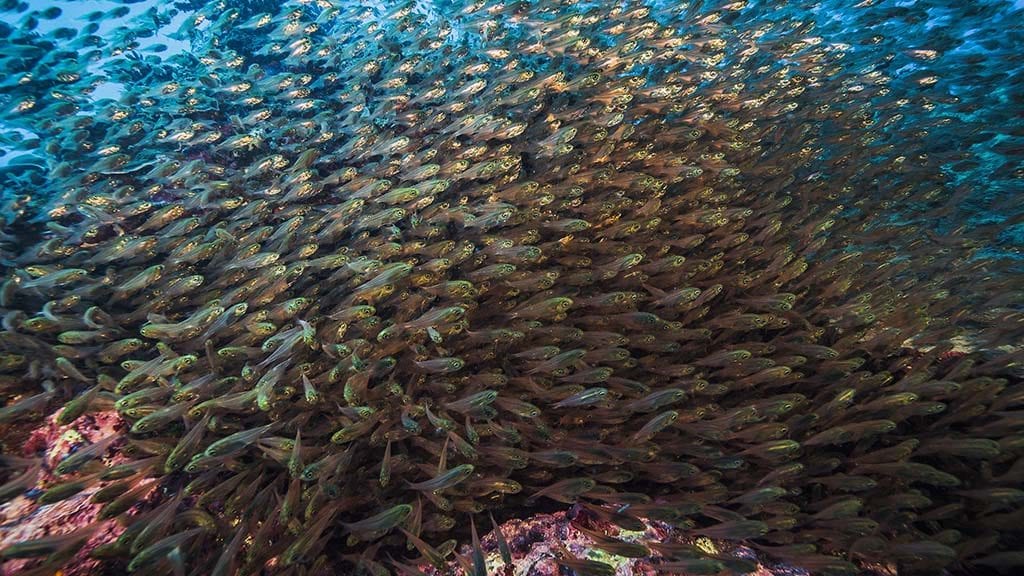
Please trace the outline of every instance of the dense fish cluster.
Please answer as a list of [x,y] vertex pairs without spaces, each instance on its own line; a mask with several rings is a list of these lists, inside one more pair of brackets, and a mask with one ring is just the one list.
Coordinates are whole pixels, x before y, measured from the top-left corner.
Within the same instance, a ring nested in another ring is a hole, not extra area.
[[[1011,196],[986,197],[1003,220],[940,228],[980,193],[1018,190],[1022,181],[1022,14],[1004,2],[861,2],[842,19],[818,2],[692,2],[652,8],[639,2],[387,2],[375,8],[338,0],[161,4],[129,19],[126,5],[38,35],[34,27],[61,14],[6,0],[0,91],[4,121],[35,135],[7,141],[37,159],[5,169],[0,424],[30,420],[60,407],[61,424],[113,409],[125,419],[123,434],[82,447],[50,471],[33,458],[4,456],[2,499],[21,497],[40,475],[51,475],[44,492],[29,494],[42,507],[85,491],[125,528],[119,539],[87,551],[122,574],[417,574],[426,563],[485,574],[480,546],[458,549],[498,519],[572,504],[627,530],[647,519],[670,523],[689,535],[738,541],[816,574],[856,574],[860,563],[894,562],[905,574],[943,569],[1024,570],[1024,393],[1019,370],[1024,322],[1019,267],[981,250],[1022,218]],[[621,554],[648,555],[662,574],[736,574],[744,568],[693,545],[646,547],[594,532],[595,545]],[[83,547],[93,526],[0,548],[3,562],[31,558],[39,573],[52,573]],[[610,566],[566,553],[555,561],[578,574],[610,574]],[[190,44],[192,50],[164,57],[157,30]],[[105,81],[125,84],[117,100],[90,97]],[[130,457],[119,465],[104,463],[114,448]]]

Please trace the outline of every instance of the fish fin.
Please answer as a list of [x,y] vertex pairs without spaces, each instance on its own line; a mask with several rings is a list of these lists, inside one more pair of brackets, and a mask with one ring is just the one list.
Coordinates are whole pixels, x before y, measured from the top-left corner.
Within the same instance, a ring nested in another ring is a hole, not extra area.
[[487,576],[486,561],[482,549],[480,541],[472,514],[470,517],[472,548],[472,554],[473,576]]

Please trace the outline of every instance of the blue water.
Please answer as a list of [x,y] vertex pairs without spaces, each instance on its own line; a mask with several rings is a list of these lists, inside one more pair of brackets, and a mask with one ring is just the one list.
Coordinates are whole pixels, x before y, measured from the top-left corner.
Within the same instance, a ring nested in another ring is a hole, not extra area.
[[[830,43],[848,44],[851,70],[870,67],[893,77],[893,90],[901,90],[901,78],[926,66],[898,56],[901,51],[954,43],[937,68],[942,86],[960,100],[955,104],[936,103],[930,110],[917,109],[915,121],[922,125],[950,116],[970,124],[971,136],[982,135],[978,142],[962,142],[962,134],[934,130],[925,138],[940,151],[954,148],[966,156],[962,162],[948,162],[942,168],[956,186],[967,186],[971,191],[958,203],[956,213],[939,220],[921,220],[895,209],[891,220],[907,224],[916,223],[944,233],[962,226],[1007,224],[990,237],[979,257],[1020,261],[1023,230],[1018,222],[1024,208],[1012,199],[1024,191],[1019,174],[1012,173],[1021,169],[1020,153],[1003,151],[1001,147],[1019,147],[1022,118],[1020,96],[1022,39],[1020,23],[1024,4],[1021,0],[972,2],[865,2],[855,7],[847,2],[816,1],[810,10],[800,11],[797,18],[815,25],[810,34]],[[189,51],[190,40],[171,37],[188,15],[189,10],[168,10],[168,5],[155,2],[132,2],[125,18],[102,21],[96,34],[102,36],[126,22],[143,20],[151,9],[170,15],[168,23],[143,43],[163,43],[168,49],[158,56],[165,59]],[[31,34],[45,34],[59,27],[80,28],[90,11],[108,11],[123,5],[113,1],[93,0],[71,2],[31,0],[27,5],[34,11],[57,6],[63,11],[58,19],[41,21]],[[732,15],[734,25],[755,27],[793,17],[793,12],[770,2],[753,1]],[[116,99],[124,93],[125,83],[110,74],[98,82],[85,101]],[[647,1],[639,4],[651,7],[653,18],[671,27],[686,5]],[[46,164],[46,154],[28,153],[0,144],[0,167],[23,155],[21,162]],[[16,138],[35,138],[31,124],[10,116],[0,120],[0,129]],[[425,14],[431,23],[441,21],[452,7],[445,3],[415,2],[416,11]],[[453,39],[466,39],[471,46],[478,37],[472,30],[462,30],[455,18]],[[86,71],[102,73],[104,63],[117,59],[104,56],[86,65]],[[612,7],[618,3],[575,3],[577,7],[595,6]],[[657,66],[645,70],[652,83],[658,80]],[[881,40],[866,46],[860,41],[876,33]],[[15,25],[22,20],[8,12],[3,20]],[[531,62],[540,70],[549,67],[542,57]],[[378,11],[386,9],[386,3],[376,3]],[[8,197],[17,190],[5,187]],[[912,10],[915,19],[904,18]],[[189,3],[176,3],[182,9]]]

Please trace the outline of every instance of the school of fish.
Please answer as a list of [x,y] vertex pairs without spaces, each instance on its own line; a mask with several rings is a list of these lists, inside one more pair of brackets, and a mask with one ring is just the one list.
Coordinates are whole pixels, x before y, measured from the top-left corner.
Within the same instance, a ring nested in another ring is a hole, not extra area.
[[[3,455],[0,502],[22,496],[44,473],[52,479],[32,498],[42,507],[85,492],[125,529],[116,540],[86,551],[118,574],[420,574],[426,565],[485,575],[477,528],[501,518],[575,505],[628,530],[642,518],[666,522],[695,537],[741,541],[813,574],[857,574],[860,563],[893,563],[905,574],[937,574],[939,570],[1024,571],[1024,286],[1015,260],[985,256],[998,232],[1024,221],[1012,197],[994,200],[1005,221],[944,227],[980,189],[1022,190],[1024,146],[1021,10],[1005,2],[865,1],[847,6],[853,20],[820,26],[834,2],[711,1],[652,6],[639,2],[386,1],[376,7],[337,0],[167,2],[130,18],[127,4],[42,34],[33,30],[61,12],[3,1],[0,118],[36,136],[5,141],[46,159],[7,179],[3,211],[0,358],[0,427],[59,411],[62,425],[107,409],[124,417],[124,433],[81,448],[50,470],[30,455]],[[625,555],[652,556],[660,574],[736,574],[735,566],[695,546],[644,546],[594,532],[595,546]],[[32,574],[52,574],[83,548],[97,525],[0,547],[0,562],[33,559]],[[578,574],[612,574],[610,565],[565,553],[555,561]],[[1005,158],[983,181],[956,177],[977,170],[979,146]],[[1000,86],[985,96],[1004,105],[979,110],[970,86]],[[156,32],[190,44],[191,50],[165,56]],[[125,84],[120,98],[91,98],[94,89],[108,81]],[[984,57],[964,48],[967,29],[986,40]],[[104,461],[114,448],[130,458],[115,466]]]

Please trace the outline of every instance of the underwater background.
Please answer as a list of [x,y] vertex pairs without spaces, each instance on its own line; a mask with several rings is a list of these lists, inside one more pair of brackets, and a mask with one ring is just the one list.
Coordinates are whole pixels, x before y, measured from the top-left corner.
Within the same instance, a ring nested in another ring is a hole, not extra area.
[[3,574],[739,574],[1017,574],[1024,570],[1024,281],[1024,3],[1007,1],[717,2],[342,2],[337,0],[180,2],[0,2],[0,568]]

